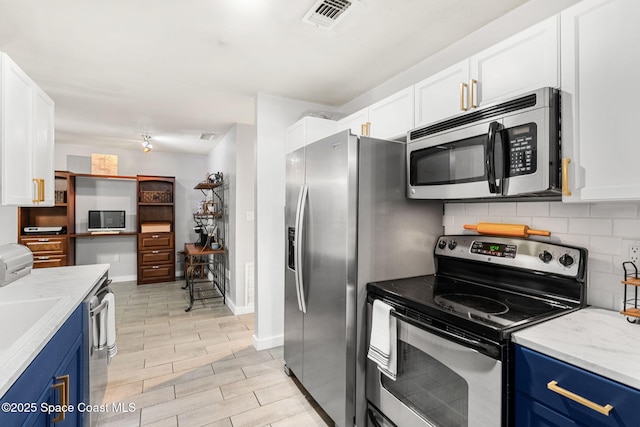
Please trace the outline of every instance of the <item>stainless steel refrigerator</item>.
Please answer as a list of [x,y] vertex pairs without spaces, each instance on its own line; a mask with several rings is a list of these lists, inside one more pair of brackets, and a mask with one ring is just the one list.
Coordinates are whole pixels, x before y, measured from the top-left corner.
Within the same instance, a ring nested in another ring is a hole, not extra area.
[[436,238],[442,233],[442,203],[406,199],[405,148],[403,143],[354,136],[345,131],[293,151],[287,156],[285,221],[286,229],[284,355],[286,372],[293,374],[338,426],[365,426],[364,368],[366,363],[365,333],[366,287],[367,282],[433,273],[433,250]]

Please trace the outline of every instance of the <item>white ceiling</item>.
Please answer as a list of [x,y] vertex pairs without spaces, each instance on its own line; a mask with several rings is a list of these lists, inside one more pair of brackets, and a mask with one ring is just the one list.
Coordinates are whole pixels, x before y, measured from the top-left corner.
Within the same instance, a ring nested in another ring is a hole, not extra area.
[[333,30],[325,30],[300,21],[316,0],[0,0],[0,50],[9,54],[56,102],[56,142],[109,145],[116,147],[139,148],[142,132],[151,135],[155,150],[197,153],[207,153],[214,143],[198,141],[199,133],[212,132],[222,136],[235,123],[253,124],[255,95],[260,92],[318,103],[340,106],[527,1],[523,0],[361,0]]

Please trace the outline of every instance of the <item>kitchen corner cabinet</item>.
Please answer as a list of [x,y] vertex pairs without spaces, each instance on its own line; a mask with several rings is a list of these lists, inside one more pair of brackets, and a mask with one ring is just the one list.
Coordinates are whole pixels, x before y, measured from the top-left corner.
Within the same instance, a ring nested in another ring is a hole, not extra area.
[[635,426],[640,421],[638,407],[640,400],[640,391],[521,346],[515,344],[514,353],[514,386],[515,391],[514,404],[515,427],[544,426],[569,426],[610,427]]
[[[18,207],[18,243],[26,246],[34,253],[34,268],[66,266],[75,264],[74,238],[70,236],[75,234],[75,178],[70,172],[56,171],[54,182],[54,206]],[[24,232],[24,227],[63,227],[64,232],[59,234],[29,234]]]
[[42,205],[51,207],[54,203],[54,102],[5,54],[0,52],[0,143],[1,205],[26,206]]
[[555,15],[503,41],[420,82],[415,85],[415,128],[467,111],[472,111],[477,108],[543,87],[559,87],[560,81],[559,52],[559,17]]
[[137,276],[138,284],[144,284],[171,281],[175,280],[175,208],[174,204],[175,182],[175,177],[151,176],[139,176],[137,178],[137,225],[138,229],[137,252]]
[[638,116],[638,98],[633,87],[640,64],[640,57],[637,52],[640,35],[636,20],[640,13],[640,3],[636,0],[584,0],[561,12],[562,124],[562,139],[563,163],[567,170],[564,181],[563,202],[610,200],[640,200],[640,177],[637,173],[637,160],[640,156],[640,146],[635,139]]
[[292,125],[287,128],[285,136],[285,153],[287,154],[318,140],[336,133],[336,121],[313,117],[304,117]]
[[337,122],[337,131],[339,132],[350,128],[353,135],[367,136],[375,138],[388,139],[393,139],[404,138],[407,132],[414,127],[414,87],[411,86],[342,119]]
[[[59,426],[82,426],[83,413],[77,410],[78,403],[85,401],[83,374],[85,370],[83,355],[83,306],[79,306],[0,400],[2,404],[14,405],[16,412],[8,412],[3,409],[0,413],[0,425],[5,426]],[[49,413],[40,409],[65,403],[75,411],[68,411],[64,415],[56,411]]]

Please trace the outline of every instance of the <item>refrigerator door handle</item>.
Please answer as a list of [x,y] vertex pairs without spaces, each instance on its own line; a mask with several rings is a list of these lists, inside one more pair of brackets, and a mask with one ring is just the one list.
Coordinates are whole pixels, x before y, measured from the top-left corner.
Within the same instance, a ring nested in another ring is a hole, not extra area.
[[295,242],[296,240],[295,253],[296,257],[295,259],[296,267],[295,271],[296,283],[296,289],[297,291],[299,310],[306,314],[306,304],[304,292],[303,269],[303,251],[304,241],[303,243],[306,203],[308,191],[308,184],[303,184],[300,189],[298,203],[298,207],[296,213],[296,231]]

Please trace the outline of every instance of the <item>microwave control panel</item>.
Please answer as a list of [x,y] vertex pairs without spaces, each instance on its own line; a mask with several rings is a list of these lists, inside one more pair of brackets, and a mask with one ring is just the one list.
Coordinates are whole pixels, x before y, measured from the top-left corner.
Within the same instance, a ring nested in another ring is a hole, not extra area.
[[531,123],[507,129],[504,132],[509,144],[509,177],[517,176],[535,173],[537,169],[537,152],[536,123]]

